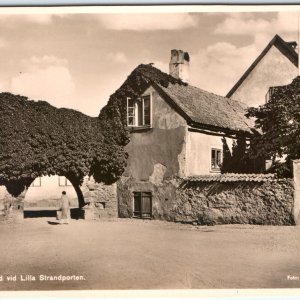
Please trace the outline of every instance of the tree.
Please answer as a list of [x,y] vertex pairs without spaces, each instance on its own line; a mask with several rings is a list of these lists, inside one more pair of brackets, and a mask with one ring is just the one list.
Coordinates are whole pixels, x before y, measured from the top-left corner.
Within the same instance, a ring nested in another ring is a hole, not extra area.
[[250,157],[251,146],[252,147],[250,142],[247,142],[247,138],[243,135],[238,135],[236,139],[237,140],[233,140],[232,151],[230,151],[229,147],[225,138],[222,138],[223,146],[223,162],[221,168],[221,173],[261,173],[264,167],[264,160],[260,157]]
[[11,194],[17,195],[37,177],[45,175],[62,175],[67,177],[73,185],[78,195],[80,206],[85,205],[80,187],[85,175],[92,175],[96,181],[108,184],[116,181],[124,171],[128,155],[124,149],[129,140],[129,133],[127,129],[127,118],[126,97],[138,97],[152,84],[157,83],[166,87],[170,83],[187,85],[182,81],[160,71],[150,65],[141,64],[129,75],[127,79],[117,91],[111,95],[107,104],[100,112],[98,118],[92,118],[72,109],[56,108],[44,101],[35,102],[26,97],[7,93],[0,93],[0,118],[1,122],[0,131],[0,184],[5,185]]
[[126,142],[126,131],[124,127],[118,126],[119,136],[124,135],[123,141],[108,137],[112,134],[104,127],[109,127],[110,131],[114,131],[114,124],[107,118],[92,118],[74,110],[62,108],[58,109],[43,101],[32,101],[25,97],[6,93],[0,93],[0,118],[1,122],[0,131],[0,183],[5,185],[10,193],[16,196],[37,177],[45,175],[62,175],[67,177],[72,183],[78,195],[80,207],[84,205],[83,197],[80,188],[82,182],[85,175],[91,175],[103,182],[110,183],[116,180],[124,171],[127,155],[124,149]]
[[256,118],[255,125],[257,131],[252,141],[254,147],[253,148],[251,154],[254,157],[262,157],[267,159],[271,159],[274,163],[278,157],[286,157],[286,163],[283,165],[277,164],[287,176],[287,169],[290,165],[291,159],[300,159],[300,77],[296,77],[290,85],[276,87],[271,89],[270,98],[267,103],[257,108],[250,108],[247,116]]

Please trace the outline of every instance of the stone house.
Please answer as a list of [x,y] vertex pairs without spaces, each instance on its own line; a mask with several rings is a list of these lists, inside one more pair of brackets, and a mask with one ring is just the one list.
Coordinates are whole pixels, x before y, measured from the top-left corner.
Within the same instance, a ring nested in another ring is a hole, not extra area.
[[268,98],[268,92],[270,87],[275,86],[288,85],[298,74],[298,55],[296,51],[297,43],[295,42],[285,42],[279,35],[275,35],[274,37],[261,53],[250,66],[231,89],[226,96],[231,99],[240,100],[249,106],[256,107],[265,103]]
[[[112,185],[97,184],[90,178],[85,178],[82,188],[82,193],[87,204],[83,211],[84,218],[123,217],[151,218],[202,224],[245,223],[258,224],[294,224],[299,214],[299,204],[295,205],[293,193],[293,182],[287,179],[279,180],[268,174],[221,174],[225,145],[230,152],[236,140],[241,137],[250,141],[254,121],[245,117],[246,105],[239,101],[210,93],[188,84],[189,54],[180,50],[171,50],[170,74],[163,73],[151,64],[137,66],[116,92],[121,96],[128,129],[130,133],[130,141],[126,148],[129,155],[126,168],[120,179]],[[25,195],[29,206],[34,206],[34,200],[42,186],[43,179],[36,179]],[[62,189],[73,189],[65,178],[57,176],[46,180],[53,186],[53,190]]]
[[[131,74],[121,87],[125,86],[129,81],[136,81],[135,74],[142,73],[149,83],[147,87],[135,98],[129,97],[123,98],[127,105],[127,123],[130,134],[130,141],[126,149],[129,155],[126,169],[122,177],[117,183],[119,217],[130,217],[134,216],[162,218],[167,213],[159,209],[173,197],[176,187],[171,183],[178,178],[186,178],[197,175],[219,175],[222,162],[224,141],[230,150],[237,137],[242,136],[249,140],[253,126],[253,121],[245,117],[246,105],[239,101],[219,96],[188,84],[189,54],[180,50],[171,50],[170,74],[163,73],[151,65],[139,65]],[[163,84],[155,78],[163,78]]]
[[[238,136],[249,140],[254,121],[245,117],[246,105],[238,101],[213,94],[188,84],[189,68],[190,59],[188,53],[180,50],[172,50],[169,67],[170,74],[163,73],[152,65],[140,65],[134,70],[124,83],[121,88],[133,82],[134,93],[137,97],[132,97],[132,93],[123,96],[124,109],[127,113],[126,119],[130,137],[130,141],[126,148],[129,155],[126,169],[121,179],[115,184],[108,186],[96,184],[86,179],[82,187],[84,198],[88,205],[85,210],[86,216],[116,216],[118,211],[119,216],[126,216],[159,217],[157,211],[152,207],[159,207],[161,199],[169,199],[176,186],[160,188],[173,180],[198,175],[215,175],[220,174],[223,160],[223,152],[224,142],[230,150]],[[54,176],[51,178],[47,177],[37,178],[26,192],[24,210],[29,211],[41,208],[50,210],[56,209],[63,188],[71,197],[76,198],[74,189],[63,176]],[[135,84],[141,80],[140,75],[148,82],[142,89]],[[44,191],[51,187],[51,192]],[[156,193],[159,186],[160,192]]]

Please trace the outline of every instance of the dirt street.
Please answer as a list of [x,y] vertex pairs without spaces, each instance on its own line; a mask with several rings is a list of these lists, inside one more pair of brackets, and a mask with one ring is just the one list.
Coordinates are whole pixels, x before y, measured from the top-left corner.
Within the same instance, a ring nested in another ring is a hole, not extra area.
[[[99,221],[72,220],[70,225],[51,225],[46,221],[55,221],[50,218],[25,219],[22,223],[12,224],[0,223],[1,240],[0,247],[1,264],[0,277],[0,290],[40,290],[55,289],[60,290],[81,289],[178,289],[195,288],[199,289],[216,288],[300,288],[300,227],[284,227],[237,225],[202,227],[164,222],[122,219]],[[51,280],[52,276],[56,276],[56,280]]]

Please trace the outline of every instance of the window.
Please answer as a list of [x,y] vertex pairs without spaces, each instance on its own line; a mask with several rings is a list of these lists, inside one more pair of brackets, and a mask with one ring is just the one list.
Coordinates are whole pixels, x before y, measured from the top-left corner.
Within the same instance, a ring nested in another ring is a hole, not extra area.
[[59,186],[72,186],[71,182],[64,176],[59,176]]
[[31,183],[31,187],[41,187],[41,177],[36,177],[38,178],[34,178],[36,179]]
[[149,95],[139,98],[135,99],[127,98],[127,124],[128,126],[137,127],[151,127],[151,99],[150,95]]
[[151,218],[152,216],[152,199],[151,192],[134,192],[134,203],[133,215],[134,217],[145,218]]
[[222,162],[222,153],[220,149],[212,149],[211,152],[211,170],[214,171],[220,171],[221,164]]

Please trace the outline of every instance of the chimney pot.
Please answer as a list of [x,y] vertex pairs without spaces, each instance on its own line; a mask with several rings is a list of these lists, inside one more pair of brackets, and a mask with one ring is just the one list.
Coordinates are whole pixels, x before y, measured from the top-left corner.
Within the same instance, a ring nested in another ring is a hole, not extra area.
[[171,57],[169,65],[169,74],[172,76],[185,82],[189,82],[189,64],[190,58],[188,52],[185,52],[181,50],[172,49],[174,50],[171,50]]

